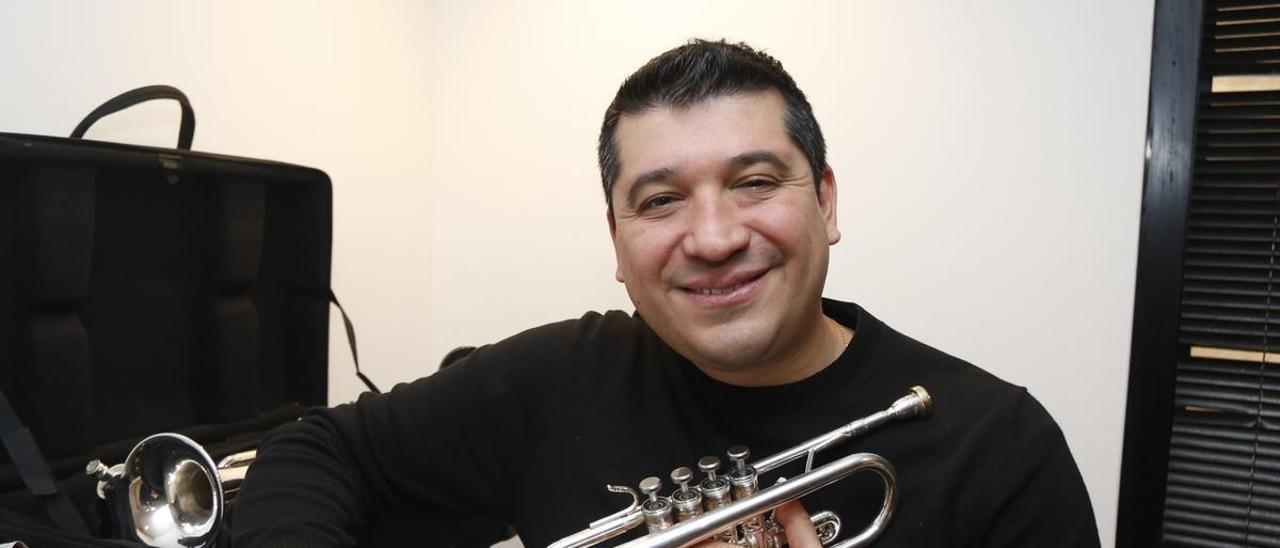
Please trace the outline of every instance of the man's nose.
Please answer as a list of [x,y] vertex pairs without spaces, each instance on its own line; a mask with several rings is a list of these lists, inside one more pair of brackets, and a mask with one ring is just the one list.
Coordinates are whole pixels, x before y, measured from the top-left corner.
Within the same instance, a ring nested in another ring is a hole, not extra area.
[[714,198],[695,201],[690,217],[688,229],[682,244],[683,251],[688,255],[709,262],[719,262],[728,259],[748,245],[750,236],[749,232],[740,219],[740,211],[728,200]]

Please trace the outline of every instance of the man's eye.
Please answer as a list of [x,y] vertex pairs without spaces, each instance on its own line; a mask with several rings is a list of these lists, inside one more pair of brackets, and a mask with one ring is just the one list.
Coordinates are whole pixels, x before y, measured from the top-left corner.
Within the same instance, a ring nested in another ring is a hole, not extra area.
[[749,190],[766,190],[771,189],[777,186],[775,182],[771,180],[759,178],[753,178],[755,179],[750,179],[740,184],[739,187]]
[[640,211],[648,211],[662,208],[676,201],[675,197],[668,195],[658,195],[643,202],[640,207]]

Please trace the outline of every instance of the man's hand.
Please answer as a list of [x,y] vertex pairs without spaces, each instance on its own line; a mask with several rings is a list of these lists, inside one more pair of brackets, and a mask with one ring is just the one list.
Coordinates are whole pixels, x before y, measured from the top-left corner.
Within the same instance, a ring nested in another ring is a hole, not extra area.
[[[794,548],[821,548],[821,544],[808,514],[799,501],[791,501],[776,508],[775,517],[779,523],[785,530],[788,546]],[[732,548],[735,546],[723,542],[709,541],[698,545],[698,548]]]

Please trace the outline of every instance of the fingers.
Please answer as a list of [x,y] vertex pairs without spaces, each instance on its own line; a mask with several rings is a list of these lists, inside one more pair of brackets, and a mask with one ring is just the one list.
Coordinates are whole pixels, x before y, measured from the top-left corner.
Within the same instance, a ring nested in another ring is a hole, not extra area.
[[[774,517],[785,530],[788,545],[793,548],[821,548],[821,543],[813,526],[810,516],[799,501],[792,501],[779,506],[775,510]],[[710,540],[697,544],[695,548],[738,548],[734,545]]]
[[792,501],[776,507],[774,518],[784,527],[789,547],[797,548],[820,548],[821,544],[807,512],[799,501]]

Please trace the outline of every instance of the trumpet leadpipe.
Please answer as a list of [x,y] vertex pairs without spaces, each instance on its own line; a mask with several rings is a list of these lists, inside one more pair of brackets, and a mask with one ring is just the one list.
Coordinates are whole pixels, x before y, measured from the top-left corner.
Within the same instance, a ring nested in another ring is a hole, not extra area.
[[922,418],[927,417],[932,408],[932,401],[927,391],[919,386],[913,386],[909,394],[895,401],[890,407],[849,423],[830,432],[806,441],[756,462],[752,464],[758,474],[764,474],[802,457],[808,456],[846,440],[860,436],[888,422],[901,419],[917,417]]
[[637,505],[592,523],[588,528],[563,538],[548,546],[548,548],[579,548],[593,546],[611,538],[621,535],[635,528],[644,523],[644,516]]

